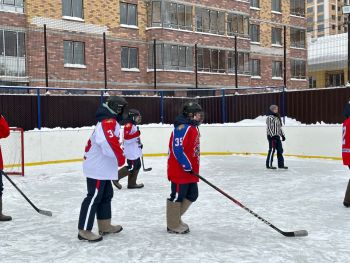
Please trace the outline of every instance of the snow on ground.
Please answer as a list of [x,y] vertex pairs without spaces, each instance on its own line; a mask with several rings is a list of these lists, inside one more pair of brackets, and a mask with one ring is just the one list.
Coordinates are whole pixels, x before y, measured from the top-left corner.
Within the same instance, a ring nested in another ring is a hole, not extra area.
[[171,235],[166,232],[165,217],[165,206],[170,187],[166,177],[166,157],[145,158],[145,167],[154,167],[151,172],[140,174],[140,179],[146,186],[140,190],[116,189],[112,203],[113,215],[113,222],[121,224],[124,229],[122,233],[106,236],[103,241],[94,244],[77,240],[77,227],[80,205],[86,194],[86,186],[80,163],[73,163],[27,167],[26,177],[12,177],[15,182],[30,199],[40,208],[53,211],[53,218],[37,214],[4,177],[4,211],[15,218],[10,222],[0,222],[0,262],[129,262],[284,262],[350,262],[350,236],[349,232],[350,210],[343,207],[342,202],[350,171],[338,161],[307,159],[287,158],[286,164],[291,168],[287,171],[265,169],[265,158],[260,156],[204,156],[202,160],[201,175],[222,189],[283,231],[309,230],[309,237],[289,238],[283,236],[201,181],[199,187],[199,199],[190,208],[183,218],[190,226],[191,232],[186,235]]

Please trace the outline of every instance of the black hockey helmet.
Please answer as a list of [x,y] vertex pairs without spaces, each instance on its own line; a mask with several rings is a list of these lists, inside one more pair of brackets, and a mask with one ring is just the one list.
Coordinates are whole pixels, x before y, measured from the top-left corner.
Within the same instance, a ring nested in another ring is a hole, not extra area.
[[198,122],[198,125],[202,123],[204,119],[204,113],[201,106],[196,102],[194,101],[188,101],[190,102],[186,102],[183,107],[183,115],[191,119],[193,119],[196,114],[199,113],[200,113],[200,118],[196,120],[194,120]]
[[187,117],[193,117],[195,113],[202,112],[203,112],[202,108],[198,103],[193,101],[188,101],[190,102],[186,102],[183,107],[183,114]]
[[130,109],[128,113],[128,119],[132,120],[134,122],[137,124],[141,123],[141,121],[142,117],[140,112],[138,110],[134,109]]
[[109,108],[113,111],[118,115],[124,114],[123,113],[124,109],[128,104],[126,100],[123,97],[119,96],[111,96],[107,98],[106,103],[108,107]]

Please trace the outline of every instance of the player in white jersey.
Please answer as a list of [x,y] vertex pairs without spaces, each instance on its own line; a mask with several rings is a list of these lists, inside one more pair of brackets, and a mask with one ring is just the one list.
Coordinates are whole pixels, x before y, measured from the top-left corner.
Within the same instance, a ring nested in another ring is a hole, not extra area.
[[128,117],[124,122],[124,139],[123,143],[125,156],[127,159],[127,166],[126,166],[119,170],[119,179],[112,182],[119,189],[123,188],[119,181],[120,179],[128,175],[128,189],[136,189],[144,187],[143,183],[137,184],[137,177],[141,166],[142,146],[140,138],[140,132],[137,125],[141,123],[142,118],[140,112],[134,109],[130,109],[128,113]]
[[[78,229],[79,229],[78,238],[81,240],[87,240],[93,242],[102,240],[102,235],[112,233],[117,233],[121,231],[122,227],[118,225],[111,225],[111,202],[113,195],[113,188],[110,180],[117,180],[118,166],[123,166],[125,162],[123,151],[119,143],[120,131],[120,126],[118,121],[121,121],[122,115],[127,103],[125,99],[117,96],[113,96],[108,98],[106,103],[102,104],[97,110],[96,117],[98,122],[93,133],[90,138],[85,148],[83,167],[83,173],[87,181],[87,188],[88,192],[81,206]],[[96,214],[100,236],[91,232]]]

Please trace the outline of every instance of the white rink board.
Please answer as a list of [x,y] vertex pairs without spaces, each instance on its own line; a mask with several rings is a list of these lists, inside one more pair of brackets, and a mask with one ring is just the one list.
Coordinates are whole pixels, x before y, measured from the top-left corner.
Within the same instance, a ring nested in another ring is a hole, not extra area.
[[[26,131],[24,135],[25,159],[25,163],[51,162],[55,161],[81,159],[84,153],[84,148],[90,135],[94,129],[92,127],[77,129],[47,129],[30,131]],[[239,126],[227,124],[223,125],[204,125],[200,126],[201,140],[201,152],[208,153],[266,153],[268,146],[266,136],[266,126]],[[300,126],[285,126],[284,128],[287,140],[283,143],[286,154],[295,155],[328,157],[335,158],[341,158],[341,146],[342,132],[341,125],[318,125],[310,126],[302,125]],[[172,128],[170,125],[141,125],[140,128],[144,154],[166,154],[168,150],[168,143]],[[6,161],[6,152],[3,153]]]

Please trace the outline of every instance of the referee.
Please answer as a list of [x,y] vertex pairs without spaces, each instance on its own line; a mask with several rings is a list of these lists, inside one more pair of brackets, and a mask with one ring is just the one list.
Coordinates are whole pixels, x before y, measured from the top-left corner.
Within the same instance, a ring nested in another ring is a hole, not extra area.
[[278,112],[278,105],[271,105],[269,108],[269,114],[266,121],[267,127],[267,137],[269,145],[268,155],[266,161],[266,169],[277,169],[272,164],[275,151],[277,151],[278,168],[283,169],[289,169],[284,164],[283,151],[281,139],[285,142],[285,137],[284,133],[282,129],[282,122],[280,116]]

